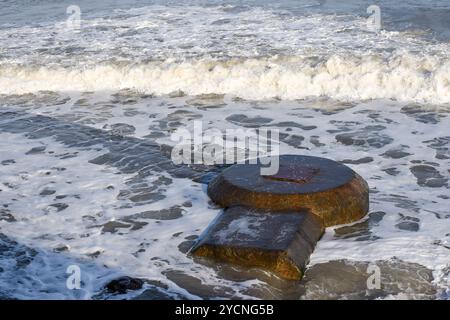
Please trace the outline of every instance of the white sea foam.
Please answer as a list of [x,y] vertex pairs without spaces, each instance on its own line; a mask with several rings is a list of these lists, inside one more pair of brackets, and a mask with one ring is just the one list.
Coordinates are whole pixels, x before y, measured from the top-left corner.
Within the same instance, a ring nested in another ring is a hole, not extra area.
[[[272,101],[268,102],[225,101],[227,105],[220,108],[197,108],[191,105],[192,97],[168,98],[145,98],[128,105],[110,102],[112,97],[93,93],[76,97],[64,104],[52,105],[48,103],[32,111],[56,118],[69,119],[98,128],[108,128],[115,123],[128,123],[136,126],[135,136],[143,138],[156,132],[165,132],[158,124],[177,121],[176,116],[186,117],[193,114],[203,117],[204,123],[221,130],[247,124],[231,119],[230,115],[247,115],[241,121],[260,118],[268,120],[266,126],[271,127],[283,122],[292,121],[294,125],[280,126],[281,133],[304,138],[299,147],[288,139],[280,145],[282,154],[301,154],[325,157],[338,160],[372,157],[372,162],[349,165],[365,178],[373,191],[371,195],[371,212],[382,211],[386,213],[379,225],[367,228],[377,240],[356,241],[357,237],[341,238],[329,227],[311,257],[311,265],[339,259],[355,261],[377,261],[396,257],[404,261],[421,264],[433,271],[436,284],[444,287],[447,283],[448,251],[450,219],[445,218],[448,212],[443,196],[449,193],[447,188],[420,187],[410,169],[414,165],[431,163],[442,176],[447,176],[450,169],[448,160],[436,158],[436,149],[427,147],[434,138],[448,136],[449,118],[441,115],[436,123],[422,122],[417,116],[428,113],[406,114],[398,110],[405,105],[389,101],[375,101],[359,104],[328,116],[316,111],[313,105],[318,104],[327,110],[330,100],[293,102]],[[246,297],[245,288],[252,287],[255,283],[235,283],[224,280],[212,269],[196,264],[178,249],[185,236],[200,234],[220,210],[209,207],[205,187],[186,179],[175,179],[163,194],[167,197],[155,203],[136,207],[128,207],[126,202],[117,198],[119,190],[127,189],[125,182],[132,176],[118,173],[112,167],[89,164],[89,160],[106,152],[65,147],[51,139],[29,139],[23,135],[2,133],[0,142],[1,160],[15,159],[16,163],[0,167],[0,176],[9,186],[0,193],[1,202],[7,205],[18,221],[13,223],[0,221],[1,232],[21,243],[41,250],[45,257],[43,266],[38,260],[30,266],[29,277],[36,283],[46,280],[54,295],[49,295],[30,288],[29,283],[16,292],[12,282],[7,282],[8,292],[17,297],[60,298],[74,296],[64,286],[66,264],[77,263],[92,276],[93,287],[87,288],[83,297],[90,298],[108,280],[121,274],[161,281],[174,291],[188,296],[182,285],[174,283],[165,276],[166,271],[174,270],[195,276],[207,285],[231,288],[238,294]],[[143,218],[148,224],[141,229],[133,231],[122,229],[114,234],[101,232],[101,225],[145,210],[158,210],[182,204],[186,201],[193,203],[179,219],[156,222]],[[340,133],[366,131],[369,126],[380,126],[385,129],[363,139],[364,144],[347,145],[336,142],[336,130]],[[406,231],[396,227],[401,214],[420,219],[418,232]],[[62,213],[46,210],[59,194],[68,195],[80,195],[80,199],[68,197],[60,201],[70,205]],[[383,156],[390,149],[402,149],[411,155],[396,159]],[[382,140],[384,135],[395,139],[380,147],[368,147],[368,140]],[[54,270],[57,264],[64,264],[58,271],[58,277],[50,281],[42,270]],[[84,261],[86,255],[98,251],[103,252],[94,261],[97,266],[91,266]],[[43,154],[25,155],[33,146],[48,146]],[[51,185],[57,193],[50,197],[39,196],[40,191]],[[50,251],[61,244],[69,245],[69,251],[57,254]],[[77,157],[61,160],[53,155],[60,155],[77,152]],[[18,277],[18,272],[4,268],[8,272],[3,276],[11,278]],[[82,215],[93,215],[97,221],[83,220]],[[393,168],[398,171],[395,177],[385,171]],[[294,123],[312,127],[308,130],[296,127]],[[146,250],[135,256],[143,242]],[[67,170],[56,173],[54,168],[62,166]],[[76,105],[82,98],[88,101],[83,105]],[[140,97],[128,92],[130,100]],[[109,185],[116,187],[112,191],[104,188]],[[193,124],[183,118],[183,125]],[[69,260],[60,261],[61,255],[66,256]],[[246,225],[237,224],[246,232]],[[337,109],[347,104],[336,104]],[[172,237],[182,231],[182,236]],[[88,232],[90,237],[81,237]]]
[[[16,159],[10,166],[0,166],[0,176],[3,182],[0,197],[1,203],[13,211],[17,221],[12,224],[0,220],[0,232],[19,244],[11,250],[13,258],[23,245],[36,250],[36,256],[23,268],[7,257],[0,259],[0,281],[3,285],[0,289],[0,294],[25,299],[44,299],[91,298],[110,280],[124,274],[159,281],[169,287],[169,291],[177,292],[191,299],[198,299],[197,295],[189,293],[165,277],[164,271],[171,270],[196,269],[195,273],[206,282],[214,281],[218,285],[228,282],[217,278],[213,271],[201,265],[193,265],[191,260],[176,247],[187,237],[206,227],[218,210],[208,209],[206,194],[201,191],[201,185],[185,179],[174,179],[165,194],[168,198],[149,205],[133,207],[120,206],[117,196],[121,188],[126,188],[125,182],[129,175],[116,174],[113,168],[89,164],[88,160],[102,152],[79,150],[72,153],[75,157],[63,161],[57,157],[68,153],[67,148],[51,139],[27,140],[23,135],[0,133],[0,160]],[[101,232],[101,225],[109,221],[114,221],[140,210],[160,210],[188,200],[195,199],[182,218],[155,222],[151,221],[141,229],[129,234],[125,231],[117,233]],[[64,201],[69,206],[59,213],[48,206],[48,200],[38,194],[46,188],[57,190],[56,194],[64,194]],[[84,286],[82,290],[69,290],[66,286],[66,268],[70,265],[79,265]],[[49,149],[43,153],[26,156],[26,152],[34,146],[45,146]],[[61,253],[51,251],[62,245],[67,246],[67,250]],[[100,254],[95,260],[88,255],[96,252]],[[15,197],[22,199],[13,204],[10,200]],[[114,186],[114,190],[106,189],[107,185]],[[17,286],[17,282],[22,282],[22,286]],[[172,237],[177,233],[182,236]]]
[[[448,137],[449,117],[442,113],[428,113],[418,105],[418,114],[405,112],[411,102],[441,105],[437,109],[445,109],[450,101],[450,64],[448,43],[431,42],[424,30],[367,32],[362,14],[297,14],[260,7],[175,5],[113,10],[103,4],[91,11],[82,6],[81,32],[66,31],[64,19],[36,24],[0,25],[0,95],[0,105],[18,105],[32,112],[105,130],[118,123],[134,125],[136,137],[170,143],[167,133],[180,122],[189,126],[189,119],[200,116],[208,126],[225,130],[249,125],[245,121],[264,118],[268,127],[278,125],[287,137],[281,145],[281,152],[328,157],[336,160],[374,158],[366,163],[350,164],[371,186],[371,212],[385,212],[383,220],[367,229],[376,240],[357,241],[357,237],[341,237],[330,227],[311,256],[311,266],[333,260],[374,261],[396,257],[404,261],[421,264],[433,271],[434,283],[448,289],[449,247],[448,188],[420,187],[410,168],[416,165],[432,166],[443,177],[449,177],[448,145],[430,147],[431,141]],[[159,281],[184,297],[199,298],[203,292],[189,292],[183,281],[175,282],[165,275],[169,270],[194,276],[207,286],[226,288],[225,296],[249,298],[248,288],[255,289],[259,283],[255,280],[236,282],[225,280],[214,270],[193,262],[177,247],[189,236],[198,235],[220,210],[209,206],[204,186],[186,179],[177,179],[163,192],[166,198],[155,203],[135,207],[118,198],[119,191],[127,189],[128,174],[118,174],[113,167],[90,164],[89,160],[105,152],[67,147],[51,139],[30,139],[25,135],[0,132],[0,160],[14,163],[0,167],[1,183],[0,200],[16,218],[16,222],[0,221],[0,232],[22,245],[33,247],[39,254],[24,271],[15,269],[15,259],[0,258],[2,288],[0,293],[17,298],[90,298],[109,280],[123,274]],[[142,220],[149,223],[137,231],[125,229],[115,233],[102,232],[102,225],[147,210],[160,210],[187,202],[192,202],[180,218],[166,221]],[[87,277],[83,292],[75,293],[67,290],[65,268],[72,263],[79,264]],[[53,206],[57,198],[39,196],[40,191],[51,185],[70,207],[58,213]],[[185,97],[168,98],[163,96],[179,89],[189,95],[209,93],[227,94],[212,99]],[[336,134],[361,132],[361,141],[351,145],[336,142]],[[397,227],[402,215],[419,219],[417,231],[402,230]],[[386,157],[385,153],[393,149],[406,150],[409,155],[398,159]],[[387,135],[393,142],[372,147],[368,145],[368,140],[382,140]],[[116,92],[125,88],[162,97],[145,98],[128,91]],[[48,146],[44,153],[26,155],[31,147]],[[55,155],[73,153],[77,157],[61,160]],[[239,101],[231,95],[253,100],[271,100],[262,102]],[[52,252],[61,245],[67,245],[68,251]],[[382,126],[379,132],[370,132],[370,126]],[[42,90],[46,92],[16,97],[12,94],[35,93]],[[98,251],[102,253],[96,259],[86,256]],[[327,115],[318,112],[319,107],[322,111],[341,110]],[[274,97],[287,100],[309,98],[301,101],[277,101]],[[346,105],[333,99],[353,102]],[[381,99],[376,101],[360,102],[366,99]],[[55,172],[62,165],[67,170]],[[23,283],[18,288],[16,278]],[[114,190],[105,189],[110,184]]]
[[357,14],[336,14],[301,11],[297,13],[268,7],[153,5],[140,8],[110,10],[107,15],[98,8],[97,13],[83,13],[80,30],[76,32],[67,29],[65,21],[51,21],[37,25],[0,26],[2,46],[0,53],[0,94],[20,94],[43,90],[64,91],[94,91],[130,88],[147,93],[162,95],[180,90],[193,95],[208,93],[228,94],[252,100],[264,100],[269,98],[292,99],[323,96],[344,100],[357,100],[382,98],[440,104],[450,102],[450,75],[449,44],[432,41],[425,31],[391,31],[369,32],[366,18]]
[[290,99],[324,96],[342,100],[360,100],[381,98],[437,104],[450,102],[450,60],[431,56],[417,56],[398,52],[387,57],[377,55],[357,56],[332,55],[326,58],[293,56],[283,57],[236,59],[221,61],[203,59],[192,61],[178,62],[169,60],[136,65],[130,64],[108,64],[90,68],[53,68],[4,65],[0,67],[0,94],[20,94],[44,90],[61,91],[89,91],[118,90],[128,88],[150,94],[162,95],[177,91],[192,95],[213,93],[234,95],[245,99],[262,100],[271,98]]

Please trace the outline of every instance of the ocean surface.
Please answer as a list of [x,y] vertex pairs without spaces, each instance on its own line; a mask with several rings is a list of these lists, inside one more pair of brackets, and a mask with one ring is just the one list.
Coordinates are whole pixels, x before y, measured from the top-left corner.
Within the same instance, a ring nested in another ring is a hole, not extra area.
[[[11,299],[219,299],[450,299],[450,2],[442,0],[377,1],[381,24],[375,23],[372,1],[343,0],[247,1],[25,1],[0,1],[0,297]],[[220,211],[205,194],[207,182],[221,170],[220,166],[176,166],[170,161],[171,133],[180,128],[192,128],[194,120],[202,121],[204,128],[228,129],[265,127],[280,129],[281,153],[320,156],[344,162],[369,182],[371,203],[369,216],[354,224],[328,228],[313,254],[303,282],[285,282],[259,270],[244,270],[223,265],[210,265],[186,255],[187,250]],[[119,293],[104,288],[110,281],[123,276],[142,279],[142,288]],[[67,287],[68,266],[79,266],[82,288],[73,290]],[[374,265],[380,271],[381,288],[368,288],[366,282]]]

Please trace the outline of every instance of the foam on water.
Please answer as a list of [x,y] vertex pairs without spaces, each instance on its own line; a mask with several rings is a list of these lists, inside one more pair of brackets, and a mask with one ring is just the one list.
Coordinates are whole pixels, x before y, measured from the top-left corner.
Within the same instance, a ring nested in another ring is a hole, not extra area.
[[65,22],[44,23],[37,26],[4,27],[0,29],[2,52],[0,59],[0,94],[23,94],[42,90],[63,91],[89,91],[131,89],[150,94],[163,95],[179,90],[192,95],[213,93],[229,94],[248,99],[261,100],[270,98],[295,99],[324,96],[344,100],[358,100],[382,98],[429,103],[450,103],[450,63],[448,59],[449,45],[429,40],[429,34],[409,31],[389,31],[371,32],[365,17],[347,14],[293,14],[287,10],[255,7],[215,6],[165,6],[156,5],[139,8],[114,10],[106,16],[92,14],[83,17],[81,30],[68,30]]
[[[449,191],[450,64],[448,43],[436,41],[425,29],[388,30],[375,33],[367,30],[364,11],[357,14],[321,12],[295,14],[288,10],[256,6],[224,5],[185,6],[181,5],[153,6],[84,12],[81,32],[66,29],[63,19],[27,24],[1,24],[0,29],[0,220],[0,296],[20,298],[132,298],[155,286],[167,298],[246,298],[353,297],[331,286],[316,287],[308,285],[350,264],[364,269],[362,262],[378,263],[394,281],[397,268],[433,274],[426,288],[388,292],[381,298],[449,297],[450,248],[448,207]],[[192,128],[192,120],[202,120],[205,128],[227,129],[265,127],[280,129],[281,153],[325,157],[346,163],[366,179],[371,189],[370,216],[352,225],[328,228],[312,256],[305,284],[281,285],[264,273],[229,272],[225,277],[223,266],[206,267],[185,254],[191,244],[220,210],[209,203],[204,186],[197,179],[174,177],[167,168],[139,175],[139,163],[147,163],[152,156],[138,158],[136,145],[145,141],[160,144],[162,152],[174,143],[169,134],[180,127]],[[148,280],[143,289],[123,295],[103,293],[105,283],[123,274]],[[67,265],[80,265],[84,285],[82,291],[71,291],[65,287]],[[29,114],[29,118],[12,126],[8,112]],[[55,121],[42,121],[44,136],[39,136],[39,114]],[[126,147],[107,157],[115,145],[112,140]],[[73,142],[75,129],[84,143]],[[341,285],[354,287],[351,279]]]
[[20,94],[45,90],[60,91],[89,91],[118,90],[130,88],[142,93],[162,95],[180,91],[190,95],[211,94],[229,94],[246,99],[261,100],[277,98],[290,100],[322,96],[349,101],[382,98],[436,104],[450,102],[450,60],[428,56],[420,57],[397,53],[388,57],[370,56],[355,57],[334,55],[325,59],[314,57],[282,57],[219,61],[203,60],[192,62],[155,62],[142,65],[107,65],[84,69],[8,67],[4,66],[0,68],[0,94]]
[[[14,215],[14,223],[0,221],[0,233],[19,243],[11,248],[13,258],[22,248],[31,247],[28,264],[18,268],[19,262],[1,258],[0,262],[3,285],[0,294],[17,298],[59,299],[64,298],[91,298],[100,291],[107,282],[123,274],[160,282],[168,287],[167,292],[182,294],[187,298],[198,298],[164,277],[164,272],[191,269],[208,283],[216,277],[207,268],[193,264],[177,247],[187,236],[198,235],[218,211],[208,209],[206,196],[199,185],[183,179],[174,179],[165,194],[167,200],[160,200],[155,205],[126,206],[124,201],[118,201],[119,191],[127,188],[124,182],[131,177],[125,174],[119,174],[112,168],[89,164],[88,161],[102,152],[71,149],[73,157],[67,157],[67,149],[50,139],[28,140],[21,135],[2,133],[0,141],[1,161],[16,159],[9,164],[1,167],[2,186],[1,195],[3,207]],[[129,233],[129,225],[119,223],[116,230],[105,227],[139,211],[162,210],[191,200],[182,217],[175,220],[151,220]],[[66,268],[71,265],[78,265],[81,269],[83,291],[69,290],[66,286]],[[29,153],[30,149],[42,146],[47,148],[46,152]],[[15,146],[11,151],[6,151],[11,143]],[[219,279],[216,284],[227,284]]]
[[[354,261],[379,261],[395,257],[410,263],[417,263],[433,271],[436,286],[445,287],[447,282],[449,218],[444,199],[448,193],[448,152],[447,129],[450,124],[448,113],[386,101],[378,101],[349,105],[323,100],[317,110],[317,100],[290,103],[277,101],[259,102],[235,100],[228,96],[178,97],[150,97],[130,92],[77,95],[71,98],[42,92],[24,100],[37,102],[19,108],[54,118],[108,130],[121,123],[135,125],[137,129],[127,134],[140,138],[155,137],[160,144],[175,144],[170,139],[170,132],[179,127],[192,127],[192,119],[202,119],[205,128],[221,129],[251,127],[255,124],[281,129],[281,154],[302,154],[326,157],[346,162],[367,180],[371,188],[371,212],[385,212],[382,220],[362,230],[355,227],[355,235],[341,236],[342,232],[329,228],[311,258],[311,268],[324,262],[342,259]],[[70,249],[50,257],[49,261],[58,260],[60,255],[67,255],[91,272],[93,286],[84,297],[94,296],[108,280],[121,274],[159,281],[169,286],[169,292],[194,298],[204,296],[205,292],[190,294],[184,288],[187,284],[174,271],[194,275],[206,285],[224,288],[225,292],[211,291],[210,296],[249,296],[248,290],[261,286],[260,282],[232,282],[225,280],[213,270],[194,263],[179,249],[186,236],[198,236],[219,211],[209,208],[204,186],[186,179],[169,178],[173,181],[160,192],[166,197],[154,203],[134,206],[118,194],[128,188],[126,182],[134,175],[119,173],[114,167],[89,164],[90,160],[105,152],[100,148],[87,150],[67,148],[53,141],[40,138],[31,140],[22,135],[2,133],[2,159],[7,165],[0,167],[2,180],[7,185],[0,195],[17,222],[2,221],[1,232],[22,244],[47,252],[66,244]],[[156,220],[140,217],[139,212],[156,211],[180,205],[190,201],[190,206],[183,206],[184,214],[172,220]],[[412,171],[417,165],[437,170],[421,186]],[[60,283],[62,277],[54,279],[55,297],[67,294]],[[89,269],[82,260],[93,253],[96,257],[87,259],[107,268]],[[131,223],[125,220],[130,216],[146,224],[141,229],[131,230]],[[27,293],[20,293],[20,297],[49,297],[26,287]],[[405,230],[398,225],[403,221],[417,223],[417,229]],[[107,223],[119,222],[114,233],[102,231]],[[38,195],[47,187],[52,187],[58,193],[45,197]],[[3,98],[11,104],[24,105],[20,97]],[[60,211],[53,204],[61,202],[70,206]],[[391,150],[404,152],[398,156],[387,156]],[[44,151],[34,153],[29,149],[46,146]],[[32,273],[31,277],[39,279],[43,274]],[[433,187],[431,183],[434,178],[441,184]],[[61,200],[56,200],[56,195],[69,195]],[[61,165],[67,170],[55,172]],[[62,160],[58,157],[75,156]],[[111,184],[113,190],[104,189]],[[173,237],[181,231],[183,236]],[[16,162],[8,165],[10,158]]]

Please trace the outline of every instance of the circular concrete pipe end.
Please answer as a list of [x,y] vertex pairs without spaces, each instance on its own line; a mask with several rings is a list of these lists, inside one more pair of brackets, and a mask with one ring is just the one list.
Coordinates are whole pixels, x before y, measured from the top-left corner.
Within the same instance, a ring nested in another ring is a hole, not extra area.
[[369,209],[369,190],[367,182],[350,168],[337,162],[323,158],[308,156],[284,155],[279,157],[279,169],[277,174],[266,176],[261,174],[261,164],[236,164],[226,169],[208,185],[208,195],[215,202],[223,207],[244,206],[252,208],[282,212],[283,211],[301,211],[306,209],[321,218],[325,227],[353,222],[360,219],[366,215]]

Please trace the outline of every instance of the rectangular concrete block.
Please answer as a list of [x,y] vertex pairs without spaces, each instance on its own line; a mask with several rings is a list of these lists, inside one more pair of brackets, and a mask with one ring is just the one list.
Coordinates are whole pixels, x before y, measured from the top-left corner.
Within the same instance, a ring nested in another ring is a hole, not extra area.
[[209,258],[222,262],[248,267],[253,267],[265,269],[274,273],[282,278],[294,280],[300,280],[302,276],[310,255],[313,251],[316,244],[324,232],[324,227],[321,219],[307,211],[297,212],[271,212],[236,206],[224,210],[208,227],[190,252],[196,256]]

